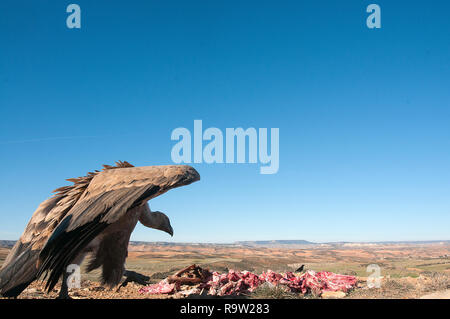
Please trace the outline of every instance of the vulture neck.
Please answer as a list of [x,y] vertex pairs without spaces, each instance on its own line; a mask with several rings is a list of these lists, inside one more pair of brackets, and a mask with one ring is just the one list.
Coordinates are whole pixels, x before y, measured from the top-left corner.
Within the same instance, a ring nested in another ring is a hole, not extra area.
[[145,204],[140,215],[139,220],[140,223],[147,227],[156,229],[160,227],[161,226],[163,222],[161,218],[161,215],[156,213],[152,213],[150,209],[148,204]]

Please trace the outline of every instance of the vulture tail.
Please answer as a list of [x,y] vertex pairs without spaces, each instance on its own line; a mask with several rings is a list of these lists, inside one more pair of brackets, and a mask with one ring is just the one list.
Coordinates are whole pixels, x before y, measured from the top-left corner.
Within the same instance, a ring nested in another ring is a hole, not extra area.
[[0,295],[4,297],[16,297],[26,289],[30,283],[37,279],[37,275],[38,271],[37,266],[39,251],[33,250],[29,247],[22,244],[23,243],[17,242],[11,253],[18,255],[3,266],[0,271]]

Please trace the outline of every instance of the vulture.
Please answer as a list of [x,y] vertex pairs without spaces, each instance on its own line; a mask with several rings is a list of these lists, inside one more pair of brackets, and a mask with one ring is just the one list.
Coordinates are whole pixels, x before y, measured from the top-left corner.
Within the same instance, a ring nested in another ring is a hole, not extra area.
[[46,291],[50,292],[62,277],[62,284],[58,298],[69,298],[67,283],[68,274],[66,270],[69,265],[76,264],[80,265],[86,255],[92,254],[87,268],[87,272],[102,267],[102,284],[111,288],[119,284],[123,276],[127,274],[125,264],[130,236],[138,221],[145,226],[173,234],[169,218],[163,213],[150,210],[147,201],[160,195],[171,189],[190,184],[201,179],[199,173],[192,167],[185,165],[176,165],[135,167],[127,162],[118,161],[115,166],[104,165],[101,171],[89,172],[86,176],[67,180],[74,184],[56,189],[53,196],[41,204],[34,213],[22,235],[10,252],[0,270],[0,296],[16,298],[30,283],[40,278],[45,281]]

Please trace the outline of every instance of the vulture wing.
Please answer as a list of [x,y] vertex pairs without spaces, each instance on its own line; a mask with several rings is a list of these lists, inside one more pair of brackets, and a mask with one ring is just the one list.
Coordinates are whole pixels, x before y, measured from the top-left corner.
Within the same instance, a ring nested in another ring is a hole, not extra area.
[[43,273],[48,278],[46,286],[49,291],[54,287],[70,262],[98,235],[109,225],[117,221],[131,209],[144,204],[149,200],[162,194],[173,188],[189,184],[200,179],[198,172],[190,166],[182,165],[171,165],[169,166],[157,166],[122,168],[102,171],[95,176],[81,197],[65,216],[55,229],[42,250],[39,257],[40,261],[38,277]]

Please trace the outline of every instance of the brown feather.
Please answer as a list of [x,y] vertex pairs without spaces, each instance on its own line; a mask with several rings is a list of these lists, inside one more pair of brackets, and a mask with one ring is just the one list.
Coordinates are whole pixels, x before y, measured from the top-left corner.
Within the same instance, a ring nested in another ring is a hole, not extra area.
[[[117,222],[131,210],[142,205],[149,200],[177,187],[187,185],[200,179],[199,175],[192,167],[183,165],[170,165],[166,166],[134,167],[127,167],[119,169],[107,169],[95,175],[76,203],[54,231],[41,252],[40,257],[42,263],[38,275],[43,274],[48,275],[47,287],[50,291],[57,282],[67,265],[78,256],[93,239],[105,230],[107,226]],[[104,268],[104,280],[109,284],[114,284],[117,278],[115,270],[108,270],[108,265],[103,264]],[[122,267],[117,262],[114,267]]]
[[[150,199],[160,195],[173,188],[189,184],[200,179],[199,175],[192,167],[180,165],[144,167],[136,167],[125,161],[118,161],[115,166],[105,165],[102,171],[89,172],[86,176],[72,179],[73,185],[61,187],[55,190],[55,195],[41,204],[32,217],[20,239],[7,258],[0,271],[0,294],[17,295],[31,282],[44,274],[49,275],[47,283],[48,289],[52,289],[62,274],[66,266],[97,236],[109,225],[114,223],[126,214],[128,210],[141,205]],[[105,277],[108,273],[115,274],[106,269]],[[114,274],[109,278],[118,278]]]
[[[88,173],[87,176],[70,179],[75,184],[68,186],[64,186],[55,190],[53,196],[42,203],[34,213],[22,235],[8,255],[3,264],[0,270],[0,295],[6,294],[9,290],[20,295],[21,290],[14,289],[16,286],[25,289],[29,282],[34,280],[38,272],[38,256],[51,234],[68,212],[75,204],[96,174],[101,172],[97,171],[94,173]],[[110,166],[106,169],[133,167],[130,163],[118,161],[116,166]]]

